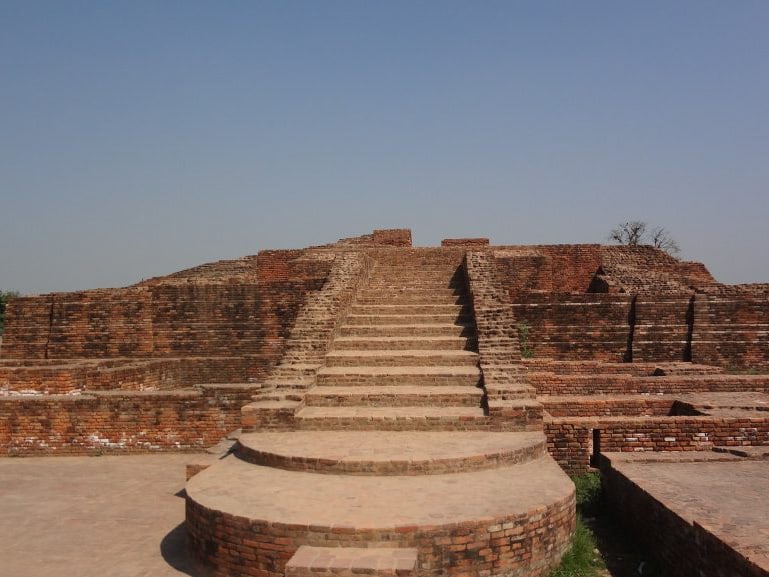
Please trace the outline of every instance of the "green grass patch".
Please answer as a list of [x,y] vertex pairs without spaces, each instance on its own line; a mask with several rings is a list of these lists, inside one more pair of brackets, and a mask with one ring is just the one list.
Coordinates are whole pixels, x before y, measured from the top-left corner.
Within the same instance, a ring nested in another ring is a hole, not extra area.
[[601,493],[601,485],[599,473],[592,473],[572,477],[576,490],[577,521],[570,548],[563,557],[560,565],[550,573],[548,577],[595,577],[606,567],[601,555],[598,551],[598,545],[596,537],[592,530],[586,525],[582,518],[594,515],[600,507]]
[[578,513],[585,516],[591,516],[597,513],[600,507],[602,490],[600,476],[597,472],[591,472],[586,474],[572,477],[574,483],[576,488],[576,504]]
[[598,551],[595,535],[583,522],[580,515],[578,515],[575,531],[572,538],[571,546],[561,560],[561,564],[550,573],[548,577],[593,577],[599,574],[605,567],[602,557]]

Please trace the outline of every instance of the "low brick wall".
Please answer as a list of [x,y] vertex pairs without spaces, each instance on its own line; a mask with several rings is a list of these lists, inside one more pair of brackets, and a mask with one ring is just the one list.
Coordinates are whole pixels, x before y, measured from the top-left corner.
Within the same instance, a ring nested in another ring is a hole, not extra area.
[[657,394],[657,393],[672,394],[703,392],[723,392],[746,391],[769,392],[769,375],[682,375],[651,377],[637,377],[627,374],[614,374],[602,373],[594,375],[558,375],[553,373],[529,371],[528,376],[529,384],[533,386],[539,395],[616,395],[642,393]]
[[593,451],[593,431],[599,430],[601,452],[675,451],[695,451],[708,450],[715,446],[769,445],[769,417],[724,417],[702,416],[642,417],[551,417],[545,417],[544,428],[547,439],[549,452],[562,468],[570,474],[582,474],[590,468],[590,458]]
[[540,397],[540,401],[544,406],[545,411],[553,417],[585,417],[608,416],[665,416],[670,415],[674,402],[671,398],[663,399],[651,397],[617,398],[565,397]]
[[176,389],[201,383],[224,382],[246,382],[264,378],[271,359],[264,356],[251,355],[240,357],[191,357],[176,359],[132,359],[48,361],[40,360],[0,362],[0,395],[27,394],[69,394],[76,392],[115,390],[161,390]]
[[705,528],[696,523],[690,523],[672,511],[616,469],[608,467],[602,470],[602,480],[604,491],[610,510],[616,513],[617,518],[633,536],[669,574],[681,577],[767,577],[769,573],[757,566],[731,546],[719,539]]
[[83,394],[0,397],[0,455],[40,455],[91,454],[99,452],[134,452],[201,449],[214,444],[227,434],[240,426],[240,408],[254,395],[257,385],[210,384],[187,389],[164,391],[112,391]]

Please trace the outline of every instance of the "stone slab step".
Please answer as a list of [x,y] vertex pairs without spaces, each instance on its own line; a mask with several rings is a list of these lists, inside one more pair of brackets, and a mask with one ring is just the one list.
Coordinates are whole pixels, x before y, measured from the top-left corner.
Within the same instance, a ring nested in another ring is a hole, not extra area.
[[349,314],[345,319],[345,325],[406,325],[429,324],[447,324],[458,323],[467,324],[471,319],[467,313],[426,313],[424,314],[379,314],[375,315],[353,314]]
[[478,354],[472,351],[460,350],[337,350],[327,353],[325,359],[326,368],[337,367],[358,367],[369,366],[384,367],[417,366],[476,366],[478,362]]
[[385,433],[378,431],[290,431],[246,433],[240,435],[235,451],[239,458],[255,464],[291,470],[331,474],[374,475],[408,475],[441,474],[484,469],[524,462],[545,456],[546,438],[542,432],[495,432],[479,431],[457,432],[393,431]]
[[462,407],[418,407],[305,407],[296,412],[296,423],[299,430],[370,430],[387,431],[410,430],[431,430],[435,431],[472,430],[489,426],[489,419],[484,414],[482,408]]
[[304,397],[306,406],[376,406],[380,407],[411,406],[456,406],[479,407],[484,393],[482,389],[474,386],[380,386],[371,387],[359,386],[329,386],[317,387],[308,391]]
[[287,563],[285,569],[285,577],[305,577],[328,576],[352,577],[358,575],[369,575],[387,577],[406,577],[415,573],[417,564],[418,550],[414,548],[378,548],[348,547],[317,547],[304,545],[300,547]]
[[316,381],[318,386],[370,386],[393,385],[474,386],[479,385],[481,377],[480,370],[475,366],[423,367],[400,366],[402,367],[326,367],[318,371]]
[[374,336],[347,336],[335,338],[332,344],[332,350],[380,350],[384,349],[393,350],[473,350],[476,345],[476,339],[453,335],[451,336],[394,336],[390,337]]
[[468,306],[449,304],[370,304],[364,305],[356,303],[351,309],[351,314],[360,315],[407,315],[430,314],[445,314],[458,316],[471,314]]

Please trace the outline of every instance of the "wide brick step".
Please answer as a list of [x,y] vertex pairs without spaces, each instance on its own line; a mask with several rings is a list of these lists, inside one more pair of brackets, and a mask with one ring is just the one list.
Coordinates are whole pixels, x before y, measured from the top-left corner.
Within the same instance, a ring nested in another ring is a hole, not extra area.
[[381,300],[386,303],[394,300],[403,299],[417,299],[421,302],[434,302],[438,303],[447,302],[451,303],[458,299],[467,299],[467,294],[464,289],[456,288],[450,288],[416,289],[403,286],[395,289],[374,289],[364,288],[358,294],[357,298],[358,302],[367,302],[370,300]]
[[405,336],[385,337],[363,336],[346,336],[335,338],[332,344],[334,350],[427,350],[470,350],[475,348],[475,339],[458,336],[431,336],[417,337]]
[[468,297],[462,295],[436,296],[428,294],[423,295],[401,294],[402,295],[382,296],[358,296],[355,303],[362,306],[393,305],[447,305],[464,306],[469,305],[469,301]]
[[386,434],[376,431],[289,431],[275,432],[245,433],[239,436],[234,453],[240,458],[254,464],[290,470],[332,474],[373,475],[411,475],[440,474],[487,469],[517,463],[522,463],[545,456],[546,438],[542,432],[499,432],[477,431],[464,432],[394,431]]
[[491,424],[481,408],[465,407],[361,407],[304,407],[296,413],[296,422],[299,430],[378,430],[383,431],[418,430],[475,430],[489,427]]
[[305,406],[374,406],[381,407],[412,406],[456,406],[479,407],[483,396],[483,390],[475,386],[415,386],[380,385],[376,386],[327,386],[317,387],[307,392],[305,396]]
[[473,336],[475,332],[473,324],[466,322],[447,322],[443,323],[405,324],[347,324],[340,327],[339,336],[349,337],[354,336],[363,337],[367,336],[376,337],[425,337],[456,336]]
[[452,290],[466,290],[464,282],[453,279],[442,279],[426,280],[420,279],[416,280],[412,279],[405,279],[401,281],[390,279],[383,279],[379,280],[372,280],[366,285],[368,289],[386,292],[400,291],[407,288],[424,291],[442,291],[447,289]]
[[473,386],[480,383],[481,375],[480,370],[475,366],[431,367],[326,367],[319,370],[316,377],[318,386],[362,386],[395,385]]
[[426,266],[409,266],[375,267],[371,274],[371,278],[396,278],[409,280],[426,278],[432,276],[450,277],[455,276],[463,277],[462,272],[455,268],[424,265]]
[[327,354],[325,358],[325,367],[358,367],[365,366],[388,367],[413,366],[477,366],[478,358],[477,353],[463,350],[442,350],[438,351],[428,350],[336,350]]
[[351,314],[346,317],[345,322],[348,325],[404,325],[427,324],[445,324],[460,323],[465,324],[469,322],[470,318],[468,314],[446,313],[437,313],[433,314],[428,313],[424,314],[393,314],[387,315],[383,314],[373,315]]
[[285,577],[306,577],[327,576],[352,577],[356,575],[366,575],[386,577],[407,577],[416,573],[418,550],[414,548],[382,548],[301,546],[285,565]]
[[459,316],[462,315],[468,316],[470,312],[469,306],[450,304],[373,304],[362,305],[356,303],[351,309],[351,314],[360,315],[407,315],[430,314],[446,314]]
[[448,474],[379,476],[342,474],[326,475],[255,465],[231,455],[192,477],[186,486],[188,539],[192,551],[205,551],[206,543],[217,542],[220,567],[255,567],[254,558],[263,566],[282,568],[300,546],[332,544],[343,547],[380,546],[418,548],[418,571],[425,575],[459,574],[477,560],[492,559],[498,575],[538,574],[567,550],[575,521],[574,485],[548,454],[526,462],[493,468]]

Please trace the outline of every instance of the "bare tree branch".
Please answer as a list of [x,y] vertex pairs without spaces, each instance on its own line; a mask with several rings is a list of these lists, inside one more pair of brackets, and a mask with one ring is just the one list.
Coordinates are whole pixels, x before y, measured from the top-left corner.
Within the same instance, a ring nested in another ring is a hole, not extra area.
[[619,244],[633,246],[648,244],[664,251],[673,256],[677,255],[680,251],[679,245],[671,236],[669,232],[663,227],[655,227],[649,234],[647,222],[642,221],[627,221],[612,229],[608,236],[608,239]]

